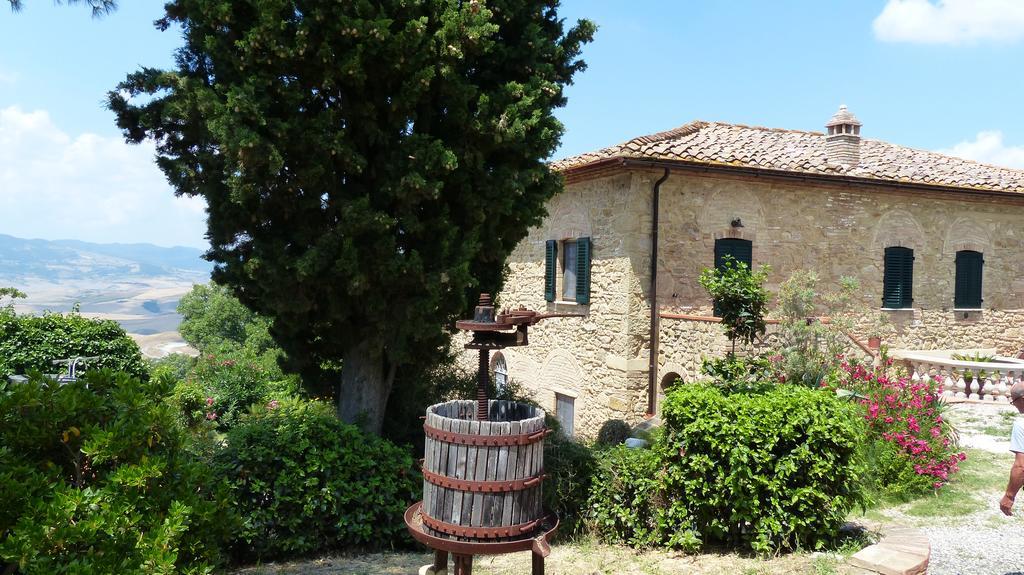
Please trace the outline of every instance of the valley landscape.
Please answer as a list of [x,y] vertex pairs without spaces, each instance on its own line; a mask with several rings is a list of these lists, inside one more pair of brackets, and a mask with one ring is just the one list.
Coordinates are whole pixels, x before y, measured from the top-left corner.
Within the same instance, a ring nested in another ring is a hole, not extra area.
[[51,240],[24,239],[0,234],[0,286],[16,287],[27,294],[28,298],[16,300],[15,308],[20,313],[67,312],[77,308],[83,316],[117,321],[139,344],[146,356],[156,358],[172,353],[195,353],[182,339],[177,330],[181,319],[176,310],[180,298],[196,284],[208,282],[212,265],[201,258],[202,250],[184,247],[165,248],[148,244],[95,244],[70,240]]

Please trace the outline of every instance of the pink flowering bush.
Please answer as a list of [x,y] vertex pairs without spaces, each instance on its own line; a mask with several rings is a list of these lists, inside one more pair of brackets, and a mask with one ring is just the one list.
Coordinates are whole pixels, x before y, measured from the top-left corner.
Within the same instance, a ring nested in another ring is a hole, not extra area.
[[868,426],[869,442],[866,449],[875,489],[889,495],[908,496],[943,487],[958,470],[958,466],[966,457],[951,440],[948,425],[944,424],[939,396],[939,383],[933,380],[913,381],[906,377],[895,377],[844,361],[838,378],[829,385],[852,391],[864,407],[864,413]]
[[298,391],[297,383],[291,378],[275,381],[273,372],[268,372],[257,360],[206,354],[198,358],[174,390],[172,402],[178,409],[186,426],[192,428],[211,426],[224,433],[234,425],[240,416],[255,407],[262,408],[272,401],[296,395]]

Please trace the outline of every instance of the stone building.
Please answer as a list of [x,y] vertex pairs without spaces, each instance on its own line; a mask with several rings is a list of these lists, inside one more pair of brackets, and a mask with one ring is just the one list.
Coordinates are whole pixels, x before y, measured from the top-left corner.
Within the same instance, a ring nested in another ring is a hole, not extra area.
[[552,166],[565,175],[566,187],[548,204],[548,218],[519,244],[509,261],[510,273],[498,304],[584,314],[583,318],[549,320],[531,331],[531,346],[496,353],[491,365],[500,383],[511,377],[578,436],[592,436],[605,421],[618,418],[634,424],[657,412],[663,382],[697,378],[702,357],[721,354],[727,346],[720,325],[712,321],[712,303],[698,282],[699,273],[727,253],[758,266],[771,264],[770,290],[799,269],[815,270],[826,284],[846,275],[857,278],[868,299],[892,319],[897,331],[887,344],[917,349],[990,347],[1015,356],[1024,342],[1024,171],[997,167],[861,137],[861,124],[843,105],[827,124],[825,133],[755,127],[700,121],[557,162]]

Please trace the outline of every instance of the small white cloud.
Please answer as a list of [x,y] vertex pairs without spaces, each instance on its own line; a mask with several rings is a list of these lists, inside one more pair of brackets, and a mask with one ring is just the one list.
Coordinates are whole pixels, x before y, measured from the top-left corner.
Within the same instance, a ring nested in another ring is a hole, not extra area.
[[1003,139],[1003,134],[999,131],[984,131],[978,133],[974,140],[961,142],[948,149],[939,151],[942,153],[993,165],[1012,168],[1024,169],[1024,146],[1005,146]]
[[107,138],[93,134],[69,135],[56,127],[46,110],[24,111],[17,107],[0,109],[0,233],[29,238],[69,238],[98,242],[146,242],[161,245],[183,245],[206,248],[204,200],[191,198],[177,198],[154,162],[155,149],[152,143],[130,145],[117,138]]
[[988,40],[1008,42],[1024,39],[1024,2],[1017,0],[929,0],[889,0],[878,17],[874,21],[873,26],[876,37],[883,41],[934,44],[961,44]]

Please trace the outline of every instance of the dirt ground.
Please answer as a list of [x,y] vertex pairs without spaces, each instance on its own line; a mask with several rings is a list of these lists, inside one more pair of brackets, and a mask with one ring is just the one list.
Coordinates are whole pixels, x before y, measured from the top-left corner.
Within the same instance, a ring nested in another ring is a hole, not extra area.
[[[546,563],[546,574],[551,575],[683,575],[690,574],[713,575],[784,575],[833,573],[840,560],[838,555],[824,554],[792,554],[775,558],[761,559],[730,554],[704,554],[687,556],[660,551],[635,552],[627,548],[611,546],[585,541],[581,543],[554,545]],[[236,571],[233,575],[416,575],[420,567],[431,563],[432,555],[428,553],[384,553],[370,555],[330,557],[308,561],[264,565]],[[523,575],[531,572],[531,554],[526,552],[507,555],[475,558],[473,571],[474,575]]]

